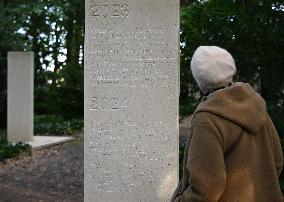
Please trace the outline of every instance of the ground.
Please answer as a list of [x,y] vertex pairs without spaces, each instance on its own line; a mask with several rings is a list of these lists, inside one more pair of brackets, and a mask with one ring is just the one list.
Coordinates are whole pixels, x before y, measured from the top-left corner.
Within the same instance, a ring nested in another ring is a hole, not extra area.
[[[83,134],[78,134],[75,141],[52,147],[45,149],[35,150],[32,156],[22,156],[16,159],[8,160],[4,164],[0,162],[0,202],[52,202],[56,201],[63,202],[78,202],[83,201],[83,178],[84,174],[83,163],[83,157],[84,153],[83,148]],[[186,118],[180,121],[180,142],[185,144],[187,137],[190,118]]]
[[19,202],[40,201],[44,202],[55,201],[78,202],[83,201],[83,153],[83,138],[77,137],[76,141],[57,146],[51,147],[52,148],[38,150],[33,153],[32,157],[21,157],[17,160],[11,160],[6,162],[6,164],[0,164],[0,202]]

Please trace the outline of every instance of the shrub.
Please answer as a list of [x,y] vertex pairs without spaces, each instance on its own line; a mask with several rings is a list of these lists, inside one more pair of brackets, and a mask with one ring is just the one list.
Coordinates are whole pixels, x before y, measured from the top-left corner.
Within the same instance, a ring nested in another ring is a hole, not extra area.
[[0,137],[0,161],[2,161],[8,158],[12,158],[17,156],[22,153],[26,153],[30,155],[31,155],[31,146],[27,144],[21,142],[14,144],[16,143],[9,143],[6,138],[5,136],[4,138],[2,134]]
[[77,119],[65,120],[62,116],[52,115],[42,115],[40,116],[35,116],[34,123],[34,128],[35,134],[51,134],[58,135],[71,134],[75,132],[80,131],[83,129],[83,120],[81,119]]

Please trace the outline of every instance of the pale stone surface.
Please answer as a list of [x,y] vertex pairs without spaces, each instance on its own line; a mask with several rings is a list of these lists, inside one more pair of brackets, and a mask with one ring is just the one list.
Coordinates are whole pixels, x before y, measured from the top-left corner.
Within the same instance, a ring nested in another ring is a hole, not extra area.
[[178,112],[179,78],[179,0],[166,0],[162,1],[144,0],[124,1],[86,0],[86,7],[85,58],[85,127],[84,188],[85,202],[165,202],[169,201],[178,181]]
[[60,144],[74,140],[75,139],[71,137],[55,136],[34,136],[32,141],[26,142],[30,145],[31,145],[33,149],[36,149],[43,148],[55,145]]
[[7,131],[8,141],[12,142],[16,142],[23,141],[21,142],[31,141],[33,138],[33,118],[34,108],[33,104],[34,78],[34,56],[33,52],[8,52],[8,84],[7,86],[8,90],[7,101],[8,105],[7,114]]

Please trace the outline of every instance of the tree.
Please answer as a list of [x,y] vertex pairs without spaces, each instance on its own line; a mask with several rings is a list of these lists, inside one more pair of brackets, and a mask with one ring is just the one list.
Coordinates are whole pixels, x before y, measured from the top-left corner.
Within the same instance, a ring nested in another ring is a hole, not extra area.
[[223,1],[219,0],[210,0],[208,1],[197,1],[190,7],[183,8],[181,14],[181,42],[183,45],[181,48],[181,93],[181,100],[184,100],[188,97],[195,98],[198,93],[194,85],[191,73],[188,72],[189,62],[194,51],[199,45],[215,45],[220,46],[228,50],[235,58],[237,69],[237,80],[251,83],[259,91],[266,101],[269,112],[278,128],[284,127],[284,79],[284,70],[282,67],[284,63],[284,19],[283,2],[269,0],[265,1],[259,0],[242,1],[238,0]]
[[5,0],[1,0],[0,3],[0,61],[0,121],[0,128],[6,127],[7,113],[7,52],[15,50],[22,50],[21,44],[22,44],[24,40],[24,36],[17,32],[20,28],[22,23],[19,19],[24,9],[26,8],[14,6],[21,2],[16,0],[11,1]]
[[83,117],[83,61],[84,5],[84,0],[48,0],[50,1],[40,0],[35,1],[29,0],[24,1],[16,0],[2,0],[0,3],[0,59],[1,63],[0,76],[1,76],[0,83],[0,104],[1,127],[6,127],[6,112],[7,106],[6,99],[7,88],[6,84],[7,56],[7,52],[15,50],[20,51],[33,51],[35,54],[34,64],[35,64],[34,86],[35,114],[59,114],[63,115],[67,118],[74,117]]

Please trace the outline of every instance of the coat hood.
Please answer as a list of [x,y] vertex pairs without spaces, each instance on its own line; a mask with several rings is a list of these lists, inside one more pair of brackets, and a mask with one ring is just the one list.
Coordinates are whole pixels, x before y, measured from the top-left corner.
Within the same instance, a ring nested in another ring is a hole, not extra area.
[[208,99],[201,103],[197,108],[195,113],[202,112],[209,112],[229,120],[239,125],[251,133],[255,133],[262,127],[266,120],[267,115],[266,109],[266,105],[264,100],[258,93],[254,91],[250,84],[244,83],[236,83],[235,85],[216,91],[208,96]]

